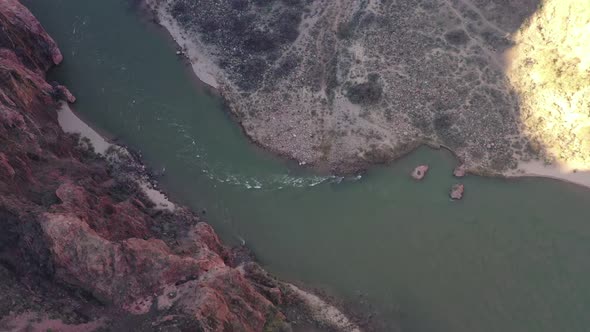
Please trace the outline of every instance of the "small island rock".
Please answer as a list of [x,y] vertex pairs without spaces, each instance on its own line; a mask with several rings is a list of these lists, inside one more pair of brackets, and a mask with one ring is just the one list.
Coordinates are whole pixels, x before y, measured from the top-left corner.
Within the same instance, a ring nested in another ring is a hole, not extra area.
[[452,186],[450,193],[450,197],[455,200],[459,200],[462,199],[464,191],[464,185],[462,184],[456,184]]
[[429,166],[425,165],[419,165],[412,171],[411,175],[413,179],[419,180],[423,179],[427,172],[429,168]]
[[464,164],[461,164],[454,169],[453,174],[455,177],[460,178],[465,176],[466,174],[466,168]]

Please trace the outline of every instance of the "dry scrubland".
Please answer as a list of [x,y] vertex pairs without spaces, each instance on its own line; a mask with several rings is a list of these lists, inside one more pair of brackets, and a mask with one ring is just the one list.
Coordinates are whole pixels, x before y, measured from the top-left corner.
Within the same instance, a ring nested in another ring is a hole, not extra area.
[[[199,54],[213,60],[216,66],[215,76],[222,92],[247,133],[254,141],[275,152],[319,168],[344,173],[354,172],[370,164],[390,161],[421,144],[442,145],[454,151],[472,173],[500,174],[518,167],[519,162],[539,158],[550,161],[549,152],[567,158],[580,159],[586,146],[583,142],[590,129],[566,125],[571,111],[586,119],[588,111],[588,62],[581,41],[588,36],[587,26],[588,12],[583,0],[556,1],[524,0],[385,0],[377,1],[341,0],[146,0],[162,22],[174,22],[198,52],[187,50],[189,55]],[[565,106],[557,103],[564,100],[571,102]],[[535,81],[537,71],[543,82]],[[511,54],[513,62],[508,62],[506,54]]]

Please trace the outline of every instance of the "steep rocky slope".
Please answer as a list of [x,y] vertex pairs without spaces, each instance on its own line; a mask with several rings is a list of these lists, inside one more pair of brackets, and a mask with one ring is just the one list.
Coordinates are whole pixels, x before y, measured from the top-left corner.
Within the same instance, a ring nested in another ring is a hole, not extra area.
[[202,222],[188,210],[181,208],[172,211],[156,209],[133,179],[134,168],[114,164],[97,155],[75,136],[65,134],[58,125],[56,109],[60,100],[76,100],[65,87],[45,80],[45,71],[63,61],[59,49],[28,10],[16,0],[2,0],[0,4],[0,228],[0,330],[67,330],[161,331],[289,331],[289,318],[299,317],[298,321],[323,326],[329,330],[356,330],[340,312],[331,317],[339,320],[330,322],[316,314],[319,307],[334,309],[321,301],[310,302],[298,289],[274,279],[253,262],[245,248],[229,249],[223,246],[210,226]]
[[221,0],[146,0],[161,21],[186,48],[192,62],[204,62],[203,58],[212,59],[216,67],[211,71],[247,133],[254,141],[276,152],[317,167],[345,173],[365,168],[368,164],[390,161],[421,144],[442,145],[454,151],[471,172],[500,173],[517,166],[519,160],[538,156],[540,147],[524,134],[520,125],[519,97],[506,78],[504,52],[514,45],[511,37],[537,9],[540,0],[509,1],[505,0],[350,0],[338,1],[316,0]]

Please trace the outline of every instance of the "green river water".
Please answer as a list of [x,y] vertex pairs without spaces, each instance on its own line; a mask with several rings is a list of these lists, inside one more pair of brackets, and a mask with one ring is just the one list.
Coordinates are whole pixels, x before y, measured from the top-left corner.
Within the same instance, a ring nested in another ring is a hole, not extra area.
[[[164,32],[140,16],[137,10],[125,0],[25,0],[27,4],[58,43],[65,57],[65,62],[51,73],[50,78],[66,84],[78,99],[73,109],[85,120],[142,153],[147,164],[167,172],[160,182],[174,199],[198,210],[207,209],[206,217],[227,243],[238,243],[243,239],[269,271],[286,280],[318,288],[353,303],[366,303],[385,323],[384,331],[389,331],[396,322],[406,331],[461,332],[590,331],[590,234],[590,190],[552,180],[538,179],[505,180],[471,177],[465,179],[466,195],[463,201],[453,202],[448,199],[448,189],[455,181],[451,176],[454,160],[449,153],[422,148],[388,167],[376,167],[359,179],[341,179],[316,175],[273,157],[249,143],[239,128],[224,111],[220,100],[197,83],[186,64],[176,56],[174,46]],[[422,183],[414,183],[407,174],[418,163],[430,163],[431,171]]]

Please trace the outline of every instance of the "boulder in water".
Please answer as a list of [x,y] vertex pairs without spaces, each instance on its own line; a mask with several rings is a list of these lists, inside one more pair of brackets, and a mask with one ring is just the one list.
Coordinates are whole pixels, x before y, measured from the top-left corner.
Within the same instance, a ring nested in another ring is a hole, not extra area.
[[422,180],[425,176],[429,169],[429,166],[425,165],[419,165],[412,171],[411,176],[416,180]]
[[464,164],[460,164],[462,165],[459,165],[454,169],[453,174],[455,177],[460,178],[464,177],[466,174],[466,168]]
[[464,191],[464,185],[462,184],[456,184],[452,186],[450,193],[450,197],[455,200],[459,200],[462,199]]

